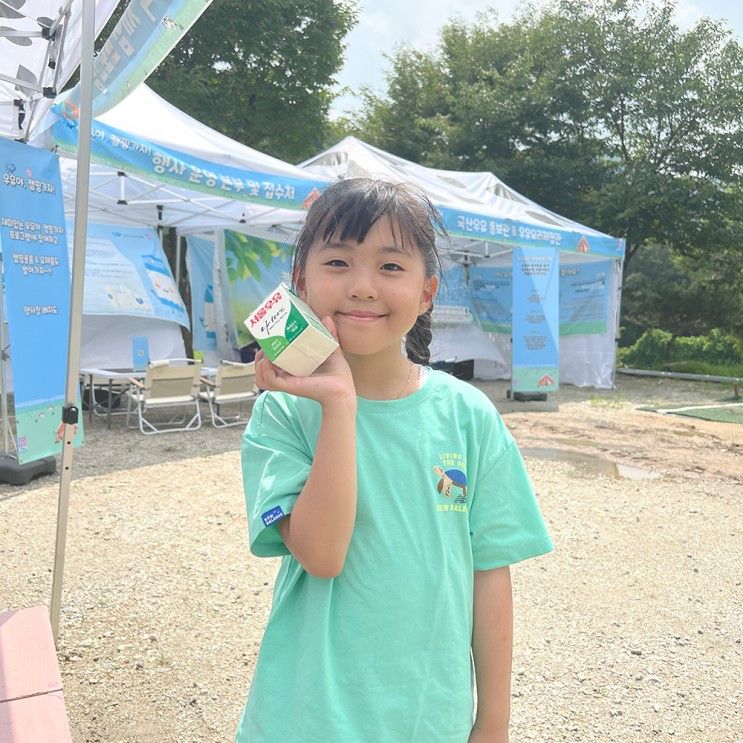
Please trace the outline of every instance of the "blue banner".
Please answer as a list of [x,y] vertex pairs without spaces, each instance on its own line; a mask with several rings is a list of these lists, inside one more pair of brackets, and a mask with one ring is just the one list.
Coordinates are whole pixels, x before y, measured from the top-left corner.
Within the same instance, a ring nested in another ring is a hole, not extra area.
[[[139,317],[151,317],[177,322],[185,327],[189,327],[188,314],[179,293],[155,229],[88,223],[85,274],[84,313],[102,315],[127,315]],[[72,235],[72,224],[67,229]]]
[[214,250],[214,242],[208,239],[190,235],[185,238],[188,246],[187,255],[188,274],[191,291],[191,302],[193,345],[194,349],[201,351],[217,351],[214,305],[213,278]]
[[513,298],[512,371],[511,383],[513,392],[552,392],[559,388],[559,283],[558,248],[518,248],[513,251]]
[[[130,0],[120,19],[94,60],[93,97],[93,116],[99,115],[110,109],[149,76],[210,4],[211,0]],[[77,117],[80,98],[79,82],[66,97],[67,109]]]
[[[328,181],[310,177],[304,179],[236,168],[218,164],[150,142],[94,120],[91,132],[91,157],[93,161],[131,173],[135,173],[152,181],[163,182],[225,198],[295,210],[307,208],[317,197]],[[58,121],[52,129],[54,143],[63,150],[73,153],[77,151],[78,121],[61,111],[65,118]]]
[[[62,452],[63,431],[61,412],[65,401],[70,317],[70,277],[58,156],[46,151],[0,138],[0,161],[2,169],[0,184],[0,247],[2,251],[8,326],[13,377],[18,459],[21,464]],[[72,442],[78,447],[82,442],[82,419]]]
[[555,227],[539,226],[525,222],[439,206],[438,210],[450,235],[495,242],[500,244],[516,246],[555,247],[564,251],[605,255],[618,259],[624,257],[625,247],[625,240],[601,234],[588,233],[582,234],[576,231]]

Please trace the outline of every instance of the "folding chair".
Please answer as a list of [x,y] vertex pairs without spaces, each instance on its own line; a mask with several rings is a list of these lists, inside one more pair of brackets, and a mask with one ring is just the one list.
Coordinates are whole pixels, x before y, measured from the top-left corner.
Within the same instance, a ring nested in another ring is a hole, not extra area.
[[[173,359],[150,362],[146,369],[144,381],[130,379],[131,385],[128,392],[127,414],[126,423],[128,428],[133,405],[136,407],[140,431],[144,434],[152,434],[176,431],[197,430],[201,425],[201,415],[198,401],[201,377],[201,362],[190,359]],[[156,422],[145,416],[156,410],[179,408],[181,412],[164,422]]]
[[[240,363],[223,360],[218,366],[214,380],[202,378],[205,388],[200,394],[200,398],[208,403],[213,427],[224,427],[238,425],[245,422],[248,418],[243,418],[243,405],[247,403],[251,408],[258,394],[255,384],[255,363]],[[236,404],[239,406],[236,414],[228,417],[221,414],[221,406]]]

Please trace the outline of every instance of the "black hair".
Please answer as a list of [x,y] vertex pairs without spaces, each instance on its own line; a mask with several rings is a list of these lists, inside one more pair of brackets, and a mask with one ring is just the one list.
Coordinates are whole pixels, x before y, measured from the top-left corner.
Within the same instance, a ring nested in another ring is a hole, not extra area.
[[[294,286],[303,275],[310,248],[318,241],[328,242],[333,236],[342,241],[349,239],[361,243],[377,221],[384,217],[388,219],[393,233],[397,232],[402,247],[417,249],[423,258],[426,277],[439,276],[441,272],[441,259],[436,244],[437,235],[448,240],[448,235],[440,215],[429,199],[419,188],[406,183],[396,183],[370,178],[351,178],[335,182],[326,189],[311,206],[297,239],[293,260],[292,273]],[[420,315],[405,338],[406,355],[414,363],[426,364],[430,361],[431,324],[432,303],[428,310]]]

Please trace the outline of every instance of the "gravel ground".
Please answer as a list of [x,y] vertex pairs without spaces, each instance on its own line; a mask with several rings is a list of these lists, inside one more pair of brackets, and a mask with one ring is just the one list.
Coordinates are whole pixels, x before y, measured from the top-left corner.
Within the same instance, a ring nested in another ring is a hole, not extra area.
[[[505,383],[483,383],[522,447],[539,455],[526,459],[557,549],[553,554],[513,568],[516,619],[511,740],[625,742],[669,741],[731,743],[743,740],[740,706],[741,626],[740,522],[743,487],[743,427],[644,412],[638,407],[713,402],[731,393],[718,385],[620,378],[615,392],[562,388],[555,404],[505,402]],[[117,417],[110,432],[98,418],[86,427],[86,445],[74,457],[59,652],[67,706],[74,741],[231,742],[247,691],[268,609],[277,562],[250,556],[239,470],[239,429],[212,430],[148,437],[125,429]],[[47,476],[20,488],[0,484],[0,608],[16,608],[49,602],[59,480]],[[618,477],[612,463],[633,466],[632,477]]]

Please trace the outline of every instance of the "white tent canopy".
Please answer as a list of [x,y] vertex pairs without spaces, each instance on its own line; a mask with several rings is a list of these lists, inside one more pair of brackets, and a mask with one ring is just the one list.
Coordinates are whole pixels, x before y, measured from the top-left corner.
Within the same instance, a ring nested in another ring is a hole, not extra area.
[[[126,160],[117,165],[92,163],[90,173],[89,221],[108,224],[175,227],[181,234],[229,228],[245,228],[257,233],[286,239],[304,217],[304,211],[295,209],[279,209],[188,189],[125,171]],[[127,97],[96,120],[126,135],[216,165],[313,182],[317,180],[297,167],[238,143],[199,122],[168,103],[142,83]],[[128,366],[131,359],[131,336],[146,335],[150,341],[149,351],[152,358],[182,357],[185,353],[178,324],[154,318],[144,319],[124,316],[100,316],[86,314],[83,319],[83,340],[80,359],[82,366]],[[76,163],[72,153],[61,152],[60,165],[67,217],[71,217],[74,206]],[[48,145],[52,136],[49,131],[44,137]]]
[[[82,30],[82,0],[1,0],[0,5],[0,136],[27,141],[41,123],[57,94],[68,81],[80,63],[80,46]],[[119,0],[95,0],[95,36],[102,30]]]
[[[459,212],[531,226],[540,233],[555,230],[572,237],[569,245],[592,244],[602,249],[608,246],[609,254],[578,252],[574,249],[560,249],[560,263],[583,263],[611,259],[608,274],[607,331],[599,334],[565,336],[560,339],[560,382],[603,388],[612,387],[615,361],[615,341],[618,329],[623,245],[621,241],[548,210],[520,194],[489,172],[473,173],[428,168],[386,152],[352,137],[347,137],[336,145],[302,163],[301,167],[320,176],[340,178],[368,176],[411,182],[423,189],[438,207],[448,207]],[[431,359],[441,361],[475,359],[475,376],[482,378],[509,378],[511,371],[511,343],[509,335],[485,333],[474,324],[452,327],[437,327],[435,314]],[[441,245],[451,258],[469,265],[510,267],[513,241],[506,241],[493,234],[482,234],[470,237],[453,235],[451,250]]]
[[[279,226],[286,231],[293,229],[304,218],[303,210],[272,207],[220,195],[200,192],[158,180],[155,172],[149,176],[128,172],[126,160],[113,164],[96,163],[95,147],[91,167],[89,216],[91,221],[111,223],[176,227],[181,234],[208,229]],[[96,120],[125,134],[191,157],[211,163],[217,170],[220,166],[311,182],[317,179],[304,170],[241,144],[199,122],[167,102],[143,83],[127,97]],[[75,183],[75,161],[60,151],[63,186],[66,202],[70,205]]]
[[[224,167],[307,180],[323,181],[365,175],[413,182],[425,190],[435,205],[462,213],[525,224],[540,230],[556,230],[572,238],[616,242],[613,238],[550,211],[514,191],[492,174],[430,169],[394,156],[351,137],[296,167],[239,144],[181,112],[142,83],[132,94],[99,118],[101,123],[123,133],[192,157]],[[230,228],[289,242],[304,216],[303,210],[273,207],[195,191],[138,174],[125,174],[126,161],[92,165],[89,219],[98,222],[176,227],[181,234]],[[596,335],[563,338],[561,354],[561,378],[564,382],[602,387],[612,386],[621,271],[615,259],[610,284],[609,328],[602,338]],[[506,336],[490,335],[474,326],[454,332],[438,329],[434,334],[433,348],[439,360],[475,358],[478,377],[506,377],[510,375],[510,339]],[[467,263],[510,261],[511,244],[493,235],[455,236],[448,257]],[[74,161],[62,158],[63,187],[69,204],[74,190]],[[569,260],[588,261],[595,257],[571,251]]]
[[[411,182],[422,188],[437,206],[446,206],[475,214],[513,220],[546,229],[554,228],[590,238],[609,238],[603,233],[548,210],[512,189],[490,172],[468,172],[443,170],[425,167],[381,150],[353,137],[346,137],[341,142],[300,164],[303,169],[327,178],[375,177]],[[476,254],[483,252],[484,246],[476,247],[483,239],[456,238],[455,243],[462,249],[466,246]],[[485,242],[498,243],[494,237]]]

